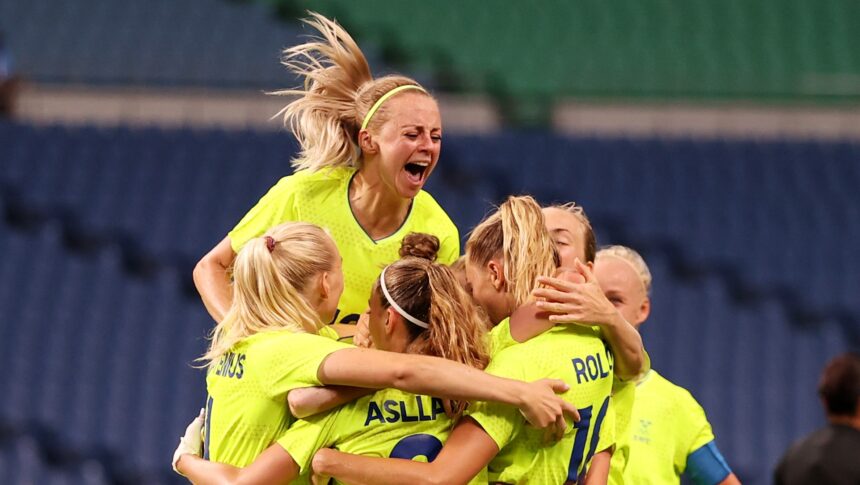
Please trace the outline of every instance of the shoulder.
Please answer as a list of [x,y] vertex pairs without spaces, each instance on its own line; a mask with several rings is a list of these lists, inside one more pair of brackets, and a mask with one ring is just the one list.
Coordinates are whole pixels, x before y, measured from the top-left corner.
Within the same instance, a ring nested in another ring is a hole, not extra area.
[[297,171],[293,175],[285,177],[278,183],[279,186],[283,185],[283,189],[306,194],[313,194],[322,191],[339,189],[341,186],[349,181],[355,172],[353,168],[324,168],[316,171],[304,170]]
[[421,190],[415,198],[413,204],[413,215],[415,223],[435,228],[442,231],[440,232],[457,234],[457,228],[446,212],[432,196],[427,191]]
[[319,335],[302,332],[295,332],[288,330],[277,330],[273,331],[262,332],[245,339],[249,348],[253,348],[260,351],[272,350],[280,353],[287,349],[292,352],[304,349],[317,348],[346,348],[350,345]]
[[652,387],[658,389],[660,393],[679,405],[686,407],[701,407],[698,402],[688,390],[670,381],[652,369],[648,378]]

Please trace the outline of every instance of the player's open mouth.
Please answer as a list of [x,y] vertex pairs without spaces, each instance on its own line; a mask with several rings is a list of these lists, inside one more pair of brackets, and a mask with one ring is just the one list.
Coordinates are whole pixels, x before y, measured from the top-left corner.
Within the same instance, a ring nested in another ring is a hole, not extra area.
[[404,168],[408,175],[410,180],[415,183],[419,183],[423,181],[425,174],[426,174],[430,164],[429,162],[408,162]]

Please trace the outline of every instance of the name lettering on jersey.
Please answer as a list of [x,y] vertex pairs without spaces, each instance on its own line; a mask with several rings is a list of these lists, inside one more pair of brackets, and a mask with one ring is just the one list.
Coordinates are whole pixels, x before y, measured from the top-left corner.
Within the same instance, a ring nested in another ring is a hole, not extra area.
[[608,377],[612,374],[614,360],[611,352],[609,348],[605,346],[604,352],[590,355],[584,358],[574,358],[572,361],[578,384],[585,383]]
[[445,414],[444,406],[441,399],[433,397],[421,396],[414,396],[415,404],[412,408],[417,407],[417,411],[410,416],[406,401],[385,400],[381,404],[371,400],[368,406],[366,421],[364,425],[367,426],[371,423],[377,421],[381,424],[401,422],[432,421],[436,419],[439,414]]
[[235,353],[229,351],[223,355],[215,369],[215,374],[219,376],[231,378],[242,379],[244,372],[244,362],[246,358],[245,353]]

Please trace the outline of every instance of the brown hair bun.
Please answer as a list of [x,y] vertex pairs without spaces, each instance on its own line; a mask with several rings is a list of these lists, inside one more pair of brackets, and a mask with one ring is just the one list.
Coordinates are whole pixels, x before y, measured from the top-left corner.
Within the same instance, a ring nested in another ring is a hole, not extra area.
[[435,261],[440,247],[439,239],[435,236],[423,233],[410,233],[403,238],[399,252],[400,257],[415,257],[425,259],[431,261]]

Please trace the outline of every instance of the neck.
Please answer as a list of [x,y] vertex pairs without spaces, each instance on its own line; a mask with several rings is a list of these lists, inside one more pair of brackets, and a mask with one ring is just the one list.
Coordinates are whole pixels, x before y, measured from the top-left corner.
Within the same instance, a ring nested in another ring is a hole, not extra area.
[[396,232],[404,222],[409,212],[412,200],[400,196],[388,189],[379,177],[371,171],[362,169],[353,177],[349,189],[349,201],[350,207],[357,221],[369,236],[375,240],[384,238]]
[[550,327],[554,326],[548,319],[549,314],[547,312],[539,310],[535,302],[532,301],[525,304],[514,310],[510,315],[511,327],[514,328],[514,321],[527,321],[537,323],[542,323],[546,324]]
[[860,414],[853,416],[841,416],[829,415],[828,420],[831,424],[847,426],[860,430]]

